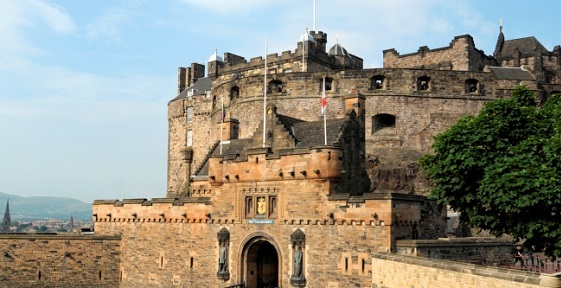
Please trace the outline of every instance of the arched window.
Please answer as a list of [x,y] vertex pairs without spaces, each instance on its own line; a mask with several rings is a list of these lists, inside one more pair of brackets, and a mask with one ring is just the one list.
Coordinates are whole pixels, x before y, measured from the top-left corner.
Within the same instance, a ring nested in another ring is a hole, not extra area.
[[212,99],[212,108],[213,110],[216,109],[217,102],[216,95],[214,95]]
[[[333,88],[333,79],[329,77],[325,77],[325,87],[325,91],[331,91]],[[321,91],[323,91],[323,80],[324,78],[320,78],[319,85],[320,88],[318,89]]]
[[417,91],[427,91],[431,88],[430,77],[424,76],[417,78]]
[[385,77],[381,75],[377,75],[371,78],[371,90],[375,90],[384,89],[386,84]]
[[387,128],[395,128],[396,126],[396,119],[394,115],[388,114],[382,113],[384,114],[378,114],[372,117],[372,133],[374,133]]
[[234,100],[239,98],[240,96],[239,97],[240,90],[238,86],[235,86],[231,88],[230,93],[230,100]]
[[477,93],[479,90],[479,82],[475,79],[467,79],[465,83],[465,93]]
[[271,93],[279,93],[283,92],[283,85],[282,81],[278,80],[273,80],[268,83],[268,92]]

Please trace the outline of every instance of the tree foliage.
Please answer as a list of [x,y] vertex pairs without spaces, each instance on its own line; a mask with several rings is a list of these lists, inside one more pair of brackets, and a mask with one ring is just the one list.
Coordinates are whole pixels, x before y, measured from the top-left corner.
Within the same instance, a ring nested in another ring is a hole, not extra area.
[[421,165],[435,185],[429,196],[440,204],[450,205],[452,209],[462,212],[461,219],[472,226],[488,230],[496,236],[507,234],[535,245],[543,245],[549,249],[545,252],[554,255],[561,255],[561,95],[552,95],[541,108],[536,105],[535,96],[527,87],[518,86],[510,99],[500,99],[487,103],[477,115],[463,118],[447,131],[437,136],[433,145],[434,153],[421,157]]

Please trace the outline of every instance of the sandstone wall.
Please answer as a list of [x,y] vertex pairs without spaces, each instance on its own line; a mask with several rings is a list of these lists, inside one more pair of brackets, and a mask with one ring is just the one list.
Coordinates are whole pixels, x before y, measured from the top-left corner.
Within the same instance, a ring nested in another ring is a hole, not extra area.
[[545,287],[561,287],[558,275],[551,275],[493,267],[475,265],[449,261],[412,257],[399,255],[381,254],[373,254],[372,267],[377,267],[372,270],[372,288],[399,288],[403,287],[428,288],[446,288],[453,287],[476,288],[482,287],[493,288],[513,287],[518,288]]
[[50,234],[0,234],[0,250],[3,254],[0,266],[0,286],[13,288],[42,287],[119,287],[119,274],[121,243],[120,237],[108,235],[101,236],[91,235]]
[[[243,269],[248,269],[241,265],[247,242],[256,236],[265,236],[278,250],[280,280],[282,287],[290,287],[289,282],[292,270],[292,245],[289,237],[296,229],[300,229],[307,235],[304,250],[304,274],[307,280],[307,287],[370,287],[371,279],[371,252],[381,250],[388,245],[390,227],[362,221],[324,220],[312,221],[308,219],[284,221],[275,219],[273,224],[250,224],[244,220],[240,223],[216,219],[184,219],[179,215],[177,221],[172,218],[163,220],[160,216],[155,216],[154,220],[143,219],[131,220],[116,219],[116,222],[100,219],[95,224],[96,234],[110,234],[117,233],[122,235],[121,271],[122,281],[119,287],[224,287],[241,282]],[[230,231],[230,241],[228,259],[230,278],[225,281],[217,278],[219,251],[217,234],[223,227]],[[189,208],[186,215],[193,215]],[[139,211],[148,210],[140,207]],[[155,207],[149,210],[160,210]]]
[[485,66],[494,64],[492,58],[485,55],[483,51],[476,49],[472,37],[467,34],[462,36],[456,36],[452,41],[449,46],[435,49],[430,49],[425,46],[419,48],[418,52],[414,53],[401,55],[394,49],[384,50],[384,68],[421,68],[441,70],[468,71],[481,71]]

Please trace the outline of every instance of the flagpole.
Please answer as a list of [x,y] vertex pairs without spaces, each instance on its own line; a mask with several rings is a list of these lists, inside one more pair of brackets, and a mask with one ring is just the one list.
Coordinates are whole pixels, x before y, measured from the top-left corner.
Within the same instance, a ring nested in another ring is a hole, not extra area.
[[221,98],[221,114],[220,137],[220,155],[222,155],[223,149],[223,126],[225,114],[224,107],[223,95]]
[[[327,145],[327,140],[326,121],[326,112],[327,107],[326,103],[326,99],[322,99],[322,106],[324,105],[324,100],[325,102],[325,108],[322,107],[323,117],[324,123],[324,145]],[[325,76],[323,77],[322,94],[322,98],[326,98],[325,91]]]
[[313,0],[313,31],[316,31],[316,2],[317,1]]
[[267,147],[266,146],[266,116],[267,96],[267,72],[268,74],[267,67],[267,52],[268,54],[267,47],[267,38],[266,36],[265,43],[265,57],[264,78],[264,92],[263,113],[263,148]]

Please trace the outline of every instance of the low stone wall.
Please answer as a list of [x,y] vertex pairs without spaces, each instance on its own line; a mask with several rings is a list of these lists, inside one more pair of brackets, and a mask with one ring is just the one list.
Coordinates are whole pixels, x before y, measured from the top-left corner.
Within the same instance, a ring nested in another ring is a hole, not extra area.
[[447,288],[451,287],[474,288],[484,287],[489,288],[507,287],[512,288],[549,287],[561,287],[560,274],[544,274],[464,263],[449,261],[382,253],[374,253],[372,261],[372,288],[397,288],[406,287],[425,288]]
[[397,254],[436,259],[453,260],[465,262],[470,262],[478,264],[495,265],[509,263],[513,262],[513,256],[512,252],[514,247],[511,239],[484,238],[476,237],[469,237],[465,238],[440,238],[437,240],[400,240],[396,242]]
[[63,288],[86,287],[119,287],[120,245],[120,237],[114,236],[81,235],[77,234],[0,234],[0,248],[2,260],[0,264],[0,286],[13,288],[34,287],[59,287]]

